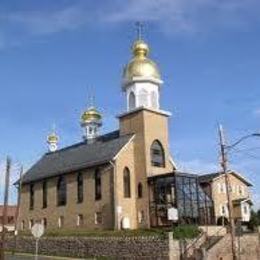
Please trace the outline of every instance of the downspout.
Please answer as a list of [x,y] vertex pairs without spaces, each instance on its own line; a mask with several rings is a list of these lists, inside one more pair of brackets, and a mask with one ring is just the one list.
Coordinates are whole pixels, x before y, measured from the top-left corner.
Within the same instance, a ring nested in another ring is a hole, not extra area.
[[114,228],[115,230],[119,230],[120,228],[120,226],[118,222],[119,221],[118,218],[118,201],[116,189],[117,178],[117,174],[116,167],[115,163],[112,160],[108,162],[112,165],[113,169],[113,192],[114,208]]

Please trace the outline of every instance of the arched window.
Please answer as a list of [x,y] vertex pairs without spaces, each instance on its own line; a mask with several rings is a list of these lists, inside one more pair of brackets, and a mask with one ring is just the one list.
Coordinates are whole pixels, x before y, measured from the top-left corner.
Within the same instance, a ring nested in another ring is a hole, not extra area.
[[131,196],[131,192],[130,177],[130,172],[128,168],[125,168],[123,174],[124,191],[124,197],[126,198],[130,198]]
[[130,92],[129,97],[129,108],[130,110],[135,108],[136,106],[136,98],[134,93],[132,92]]
[[47,187],[47,182],[45,179],[42,184],[42,198],[43,208],[46,208],[47,206],[47,197],[48,199],[47,192],[48,188]]
[[151,148],[151,162],[152,166],[159,167],[165,167],[165,156],[163,147],[161,143],[157,140],[156,140],[152,143]]
[[83,176],[81,172],[79,172],[77,176],[77,199],[78,203],[82,203],[83,201]]
[[143,196],[143,188],[142,183],[139,183],[138,186],[138,198],[142,198]]
[[96,169],[95,172],[95,200],[99,200],[102,198],[101,179],[101,174],[99,169]]
[[62,206],[66,205],[67,197],[67,188],[65,176],[60,176],[57,183],[57,204],[58,206]]

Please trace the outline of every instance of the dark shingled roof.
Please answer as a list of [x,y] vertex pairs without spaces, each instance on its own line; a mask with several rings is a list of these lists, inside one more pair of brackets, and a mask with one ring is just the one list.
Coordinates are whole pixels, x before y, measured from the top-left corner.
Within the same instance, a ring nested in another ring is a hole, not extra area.
[[130,139],[133,135],[132,134],[120,136],[119,131],[115,131],[108,134],[99,137],[96,141],[92,143],[82,142],[59,150],[54,152],[47,153],[27,171],[23,177],[23,183],[28,183],[36,181],[43,179],[52,177],[77,170],[84,169],[98,165],[104,164],[108,162],[113,159],[122,148]]
[[[224,174],[223,172],[218,172],[214,173],[202,175],[199,176],[199,182],[201,183],[210,182],[214,179]],[[242,176],[234,171],[229,171],[228,173],[232,174],[246,184],[246,185],[251,186],[253,185]]]

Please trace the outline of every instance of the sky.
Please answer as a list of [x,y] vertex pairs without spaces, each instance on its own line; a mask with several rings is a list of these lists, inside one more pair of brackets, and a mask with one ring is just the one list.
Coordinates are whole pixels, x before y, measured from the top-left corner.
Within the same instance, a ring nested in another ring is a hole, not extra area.
[[[124,66],[131,58],[131,45],[136,37],[135,21],[143,21],[145,25],[143,36],[150,46],[152,59],[156,61],[160,69],[164,83],[161,89],[161,108],[173,112],[169,122],[171,151],[175,162],[180,170],[198,173],[208,173],[219,170],[219,146],[217,128],[219,122],[224,126],[227,140],[230,144],[245,135],[260,131],[260,2],[256,0],[114,0],[86,1],[80,0],[22,0],[2,0],[0,4],[0,152],[0,203],[2,199],[5,161],[7,155],[11,156],[13,164],[12,171],[12,181],[16,179],[21,164],[27,169],[47,151],[46,138],[54,123],[60,138],[60,148],[81,141],[82,132],[79,123],[80,114],[86,108],[89,95],[95,95],[95,103],[103,115],[103,133],[119,128],[116,116],[126,110],[126,99],[121,89],[122,71]],[[260,209],[260,138],[251,138],[237,146],[229,155],[229,168],[237,170],[254,184],[253,188],[255,207]],[[15,191],[12,187],[10,201],[15,203]]]

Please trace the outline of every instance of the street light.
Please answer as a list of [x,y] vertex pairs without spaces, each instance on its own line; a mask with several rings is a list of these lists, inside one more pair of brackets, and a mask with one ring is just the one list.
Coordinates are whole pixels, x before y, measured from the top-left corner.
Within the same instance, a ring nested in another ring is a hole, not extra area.
[[235,228],[233,216],[232,202],[230,192],[230,186],[227,167],[227,160],[228,162],[227,155],[228,151],[246,139],[253,137],[260,137],[260,133],[253,133],[242,137],[237,141],[230,145],[226,145],[223,128],[220,124],[219,127],[219,136],[220,140],[221,160],[221,166],[223,170],[223,172],[225,176],[225,182],[227,198],[228,202],[229,220],[230,229],[231,237],[231,242],[232,250],[233,260],[237,260],[236,248],[235,241]]

